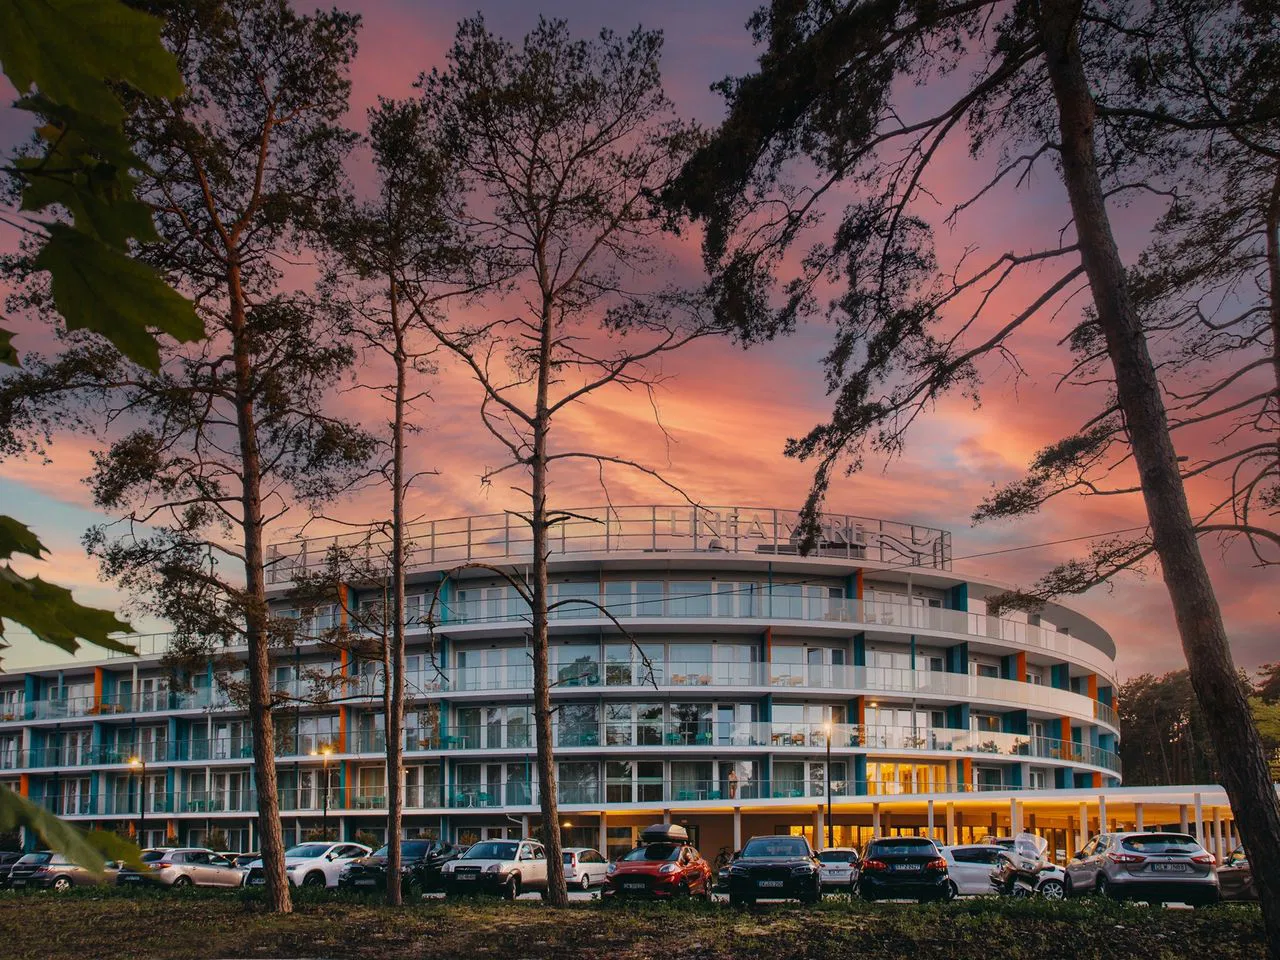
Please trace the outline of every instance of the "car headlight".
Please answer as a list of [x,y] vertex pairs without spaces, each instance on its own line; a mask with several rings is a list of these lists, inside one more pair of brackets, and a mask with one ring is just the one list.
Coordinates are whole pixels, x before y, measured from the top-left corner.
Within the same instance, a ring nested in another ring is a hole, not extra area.
[[735,876],[745,876],[748,872],[746,866],[737,865],[729,867],[729,874]]
[[340,871],[340,876],[348,876],[352,873],[352,868],[350,864],[347,864],[342,867]]
[[793,874],[800,875],[808,875],[814,872],[813,866],[809,864],[801,864],[793,867]]
[[607,875],[612,875],[617,872],[617,867],[616,863],[608,863],[607,871]]
[[679,869],[677,864],[673,863],[668,863],[661,866],[658,871],[659,874],[669,874],[674,873]]
[[486,868],[485,873],[495,874],[500,872],[502,868],[502,864],[498,863],[494,863]]

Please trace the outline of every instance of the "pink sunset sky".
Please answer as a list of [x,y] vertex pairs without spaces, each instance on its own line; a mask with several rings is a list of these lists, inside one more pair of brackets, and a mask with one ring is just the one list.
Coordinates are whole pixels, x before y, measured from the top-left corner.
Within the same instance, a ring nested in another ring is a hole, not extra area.
[[[1089,405],[1072,388],[1054,389],[1070,360],[1057,344],[1080,306],[1078,300],[1051,323],[1047,318],[1017,343],[1025,374],[990,365],[980,408],[958,398],[945,401],[917,425],[903,459],[869,463],[863,472],[832,483],[830,510],[946,527],[952,535],[957,572],[1022,585],[1087,546],[1079,542],[986,556],[973,555],[1129,528],[1145,522],[1140,497],[1062,498],[1033,518],[971,528],[967,518],[992,485],[1015,479],[1036,449],[1072,430]],[[804,498],[811,468],[782,456],[783,444],[825,417],[828,411],[820,364],[831,333],[818,322],[784,340],[746,351],[725,341],[706,341],[665,361],[658,401],[664,435],[645,396],[618,392],[572,409],[560,425],[559,445],[626,456],[657,468],[699,502],[797,508]],[[492,29],[518,41],[540,13],[565,19],[583,36],[605,26],[624,31],[639,23],[665,32],[664,74],[667,90],[681,114],[712,126],[723,116],[710,83],[749,70],[755,57],[745,25],[755,0],[711,0],[694,4],[665,0],[638,5],[503,0],[479,5]],[[52,463],[0,462],[0,503],[34,527],[54,553],[48,563],[21,566],[74,589],[81,602],[126,609],[128,599],[100,580],[78,542],[85,528],[100,519],[81,480],[90,467],[92,442],[76,436],[55,443]],[[412,457],[416,469],[440,471],[422,480],[411,499],[411,514],[425,518],[492,512],[520,504],[503,483],[482,489],[479,474],[500,461],[501,452],[478,424],[475,386],[462,370],[445,363],[432,386],[433,402],[422,407]],[[457,20],[475,13],[475,2],[371,0],[344,4],[364,14],[349,123],[362,128],[365,110],[381,96],[409,96],[418,73],[442,64]],[[1117,640],[1121,678],[1184,666],[1164,584],[1154,570],[1145,579],[1133,574],[1070,602],[1102,623]],[[941,261],[976,243],[987,255],[1034,245],[1067,221],[1064,199],[1047,166],[1020,192],[1008,190],[937,238]],[[1251,565],[1247,550],[1204,542],[1239,666],[1249,668],[1277,658],[1275,579]],[[959,143],[944,156],[946,175],[930,187],[944,204],[987,179]],[[564,469],[554,477],[556,503],[575,506],[604,502],[595,468]],[[643,476],[621,472],[609,474],[609,497],[616,503],[673,502],[673,495]],[[983,328],[1005,324],[1022,303],[1056,278],[1031,275],[989,305]],[[51,659],[47,649],[15,630],[4,663],[9,669]],[[385,492],[370,490],[333,508],[346,520],[382,514]],[[1140,249],[1147,220],[1131,209],[1116,216],[1128,255]],[[695,240],[672,244],[684,280],[696,280],[701,268]],[[349,393],[345,405],[372,427],[382,417],[366,393]],[[9,112],[0,136],[10,143],[23,133]],[[357,158],[350,172],[358,184],[370,177]],[[306,518],[298,514],[283,522],[294,527]]]

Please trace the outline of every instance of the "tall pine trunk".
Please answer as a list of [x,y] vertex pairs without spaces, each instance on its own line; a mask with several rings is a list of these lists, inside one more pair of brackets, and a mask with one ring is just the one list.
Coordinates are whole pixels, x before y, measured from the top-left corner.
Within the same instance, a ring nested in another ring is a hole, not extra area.
[[395,339],[394,361],[396,376],[392,446],[392,608],[390,638],[390,662],[385,681],[390,690],[385,722],[386,739],[388,808],[387,902],[393,905],[401,904],[401,839],[403,815],[402,781],[404,738],[403,734],[405,651],[404,443],[407,365],[408,361],[404,330],[400,323],[395,282],[392,278],[389,293],[391,316]]
[[242,465],[242,516],[245,577],[245,630],[248,652],[249,700],[254,756],[259,840],[264,870],[267,904],[274,913],[292,912],[291,895],[285,870],[283,836],[279,810],[270,681],[270,655],[268,637],[268,608],[265,589],[264,536],[261,496],[261,467],[252,384],[250,346],[240,266],[233,254],[227,268],[237,424]]
[[532,503],[532,600],[535,722],[537,727],[537,763],[540,786],[540,805],[544,827],[547,862],[547,901],[555,907],[567,906],[568,898],[564,875],[558,810],[557,779],[554,763],[549,667],[548,599],[547,444],[550,425],[548,402],[553,324],[553,308],[549,299],[544,297],[540,338],[531,485]]
[[1040,26],[1048,73],[1057,104],[1061,136],[1061,163],[1086,273],[1114,372],[1117,394],[1140,479],[1154,545],[1170,597],[1191,680],[1222,769],[1223,781],[1252,864],[1271,956],[1280,959],[1280,804],[1269,775],[1265,753],[1233,661],[1220,610],[1199,546],[1170,433],[1156,372],[1141,323],[1133,307],[1122,262],[1110,226],[1095,155],[1094,132],[1095,111],[1077,41],[1080,0],[1041,0]]

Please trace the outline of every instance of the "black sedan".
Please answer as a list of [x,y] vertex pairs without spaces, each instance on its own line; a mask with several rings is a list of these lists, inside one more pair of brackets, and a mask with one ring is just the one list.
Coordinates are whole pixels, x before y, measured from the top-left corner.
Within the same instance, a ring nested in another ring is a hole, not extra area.
[[863,899],[870,901],[882,899],[914,899],[920,902],[948,899],[951,892],[946,861],[932,840],[919,837],[894,837],[870,841],[863,852],[858,888]]
[[779,835],[754,837],[747,842],[729,868],[728,885],[731,905],[749,905],[762,898],[775,899],[797,899],[805,903],[817,903],[821,895],[820,866],[806,838],[797,836]]
[[[457,858],[461,852],[455,845],[434,840],[404,840],[401,846],[401,869],[403,894],[407,897],[420,896],[423,892],[442,889],[441,870],[444,864]],[[362,891],[385,890],[388,847],[384,846],[371,855],[351,861],[341,872],[338,882],[339,889]]]
[[13,866],[23,855],[22,853],[10,851],[0,851],[0,888],[6,887],[8,881],[10,872]]

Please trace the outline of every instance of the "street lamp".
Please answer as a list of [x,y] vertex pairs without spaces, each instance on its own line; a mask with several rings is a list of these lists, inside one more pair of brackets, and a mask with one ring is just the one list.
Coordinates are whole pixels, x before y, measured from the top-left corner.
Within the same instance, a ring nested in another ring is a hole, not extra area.
[[328,833],[327,827],[330,783],[328,771],[328,762],[333,748],[326,744],[317,751],[312,751],[311,756],[322,756],[323,781],[322,818],[322,832],[327,841]]
[[129,764],[132,768],[139,769],[139,788],[140,810],[138,829],[138,840],[139,846],[145,846],[144,831],[145,833],[146,799],[145,789],[146,785],[146,763],[142,755],[130,757]]
[[834,847],[833,834],[831,786],[831,742],[833,729],[831,722],[827,721],[824,725],[826,744],[825,773],[826,797],[826,814],[827,848]]

